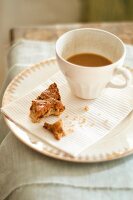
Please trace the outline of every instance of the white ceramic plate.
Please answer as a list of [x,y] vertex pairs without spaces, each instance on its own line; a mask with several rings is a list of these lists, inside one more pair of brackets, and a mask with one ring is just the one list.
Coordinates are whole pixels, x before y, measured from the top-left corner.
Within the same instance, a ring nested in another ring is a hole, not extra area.
[[[45,155],[58,159],[75,162],[98,162],[111,160],[120,158],[133,153],[133,111],[129,116],[116,127],[110,134],[100,141],[86,150],[76,157],[72,157],[51,146],[33,135],[28,133],[10,121],[6,117],[5,120],[7,124],[12,131],[20,140],[33,149]],[[40,63],[24,70],[17,76],[12,81],[7,88],[3,97],[3,106],[18,98],[24,95],[30,91],[38,85],[42,83],[59,70],[55,59],[50,59]]]

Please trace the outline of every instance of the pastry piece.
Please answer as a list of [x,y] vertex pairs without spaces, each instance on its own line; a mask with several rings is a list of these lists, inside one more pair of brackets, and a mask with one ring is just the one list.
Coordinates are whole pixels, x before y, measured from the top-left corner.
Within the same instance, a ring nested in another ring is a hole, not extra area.
[[30,108],[30,116],[32,120],[32,122],[39,122],[41,118],[46,117],[52,115],[58,116],[63,112],[65,108],[61,101],[56,100],[51,98],[52,99],[42,100],[34,100],[33,99],[32,104]]
[[38,96],[37,99],[45,100],[51,98],[53,98],[60,101],[61,99],[59,92],[59,90],[56,83],[54,83],[50,85],[48,89],[47,88],[44,92],[40,93],[42,94]]
[[62,104],[61,99],[59,92],[59,91],[56,84],[54,83],[55,84],[51,84],[48,89],[47,89],[38,96],[37,99],[33,100],[30,109],[30,117],[33,123],[38,122],[42,119],[40,118],[46,117],[52,115],[58,116],[65,110],[65,106]]
[[48,124],[50,123],[45,122],[43,127],[51,132],[57,140],[60,140],[64,135],[65,137],[65,133],[63,129],[63,124],[62,120],[58,120],[58,121],[52,124]]

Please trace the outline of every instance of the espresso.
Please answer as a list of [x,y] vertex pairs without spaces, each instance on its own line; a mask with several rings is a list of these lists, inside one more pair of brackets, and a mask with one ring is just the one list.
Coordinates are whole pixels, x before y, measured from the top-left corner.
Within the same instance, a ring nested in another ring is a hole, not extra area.
[[72,56],[67,59],[67,61],[73,64],[84,66],[89,67],[96,67],[105,66],[113,63],[108,59],[100,55],[91,53],[83,53],[81,54],[77,54]]

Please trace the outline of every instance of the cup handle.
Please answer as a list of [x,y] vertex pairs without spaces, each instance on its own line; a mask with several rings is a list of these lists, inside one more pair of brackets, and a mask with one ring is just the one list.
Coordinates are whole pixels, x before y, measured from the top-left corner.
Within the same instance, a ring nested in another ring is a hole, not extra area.
[[118,84],[111,82],[110,82],[108,86],[114,88],[118,88],[119,89],[124,88],[132,84],[132,76],[131,72],[127,69],[123,67],[118,67],[117,69],[116,67],[115,75],[122,75],[123,76],[125,80],[123,84]]

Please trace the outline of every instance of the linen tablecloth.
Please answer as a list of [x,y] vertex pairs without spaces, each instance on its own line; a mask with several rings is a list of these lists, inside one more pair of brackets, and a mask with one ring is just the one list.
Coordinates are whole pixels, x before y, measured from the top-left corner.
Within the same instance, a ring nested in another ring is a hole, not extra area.
[[[7,200],[35,200],[33,199],[41,200],[43,199],[48,200],[52,199],[57,200],[69,200],[74,198],[78,200],[84,199],[95,200],[93,199],[102,200],[119,200],[117,199],[126,200],[133,199],[133,157],[132,155],[122,159],[108,162],[91,164],[70,163],[53,159],[40,154],[34,151],[18,140],[6,126],[1,115],[0,124],[0,137],[1,141],[0,150],[0,200],[6,199]],[[37,42],[22,40],[14,45],[11,49],[8,56],[10,69],[1,91],[0,101],[2,99],[3,93],[7,85],[16,74],[29,65],[39,62],[49,57],[54,55],[54,42],[49,43],[45,42]],[[127,49],[128,52],[126,60],[126,65],[133,66],[133,47],[128,44]]]

